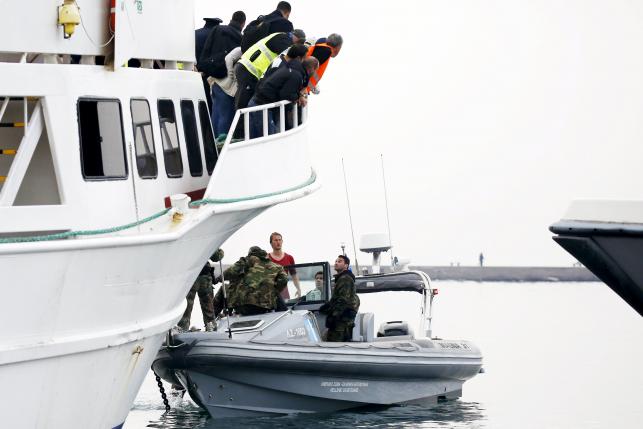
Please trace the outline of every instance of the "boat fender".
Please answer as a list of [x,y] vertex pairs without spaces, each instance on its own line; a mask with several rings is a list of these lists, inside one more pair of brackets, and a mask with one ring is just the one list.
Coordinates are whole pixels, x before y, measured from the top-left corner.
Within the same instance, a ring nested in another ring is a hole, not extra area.
[[66,39],[70,38],[73,34],[77,25],[81,23],[80,12],[79,7],[74,0],[64,0],[64,4],[58,7],[58,25],[62,25],[64,30],[64,38]]

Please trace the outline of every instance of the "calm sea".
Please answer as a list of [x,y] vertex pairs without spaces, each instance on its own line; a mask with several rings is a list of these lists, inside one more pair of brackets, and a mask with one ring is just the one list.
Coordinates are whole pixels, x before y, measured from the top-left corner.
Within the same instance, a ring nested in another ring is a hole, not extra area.
[[[434,306],[433,334],[443,338],[472,340],[483,350],[485,372],[465,383],[462,398],[427,408],[406,406],[322,415],[215,421],[188,399],[173,399],[170,413],[165,413],[153,375],[149,374],[125,423],[125,429],[154,428],[176,429],[181,428],[398,428],[643,428],[643,319],[602,283],[513,283],[433,282],[439,290]],[[412,293],[391,296],[387,293],[366,295],[362,299],[362,309],[379,314],[379,321],[403,318],[417,322],[419,295]],[[192,321],[200,321],[197,304]]]

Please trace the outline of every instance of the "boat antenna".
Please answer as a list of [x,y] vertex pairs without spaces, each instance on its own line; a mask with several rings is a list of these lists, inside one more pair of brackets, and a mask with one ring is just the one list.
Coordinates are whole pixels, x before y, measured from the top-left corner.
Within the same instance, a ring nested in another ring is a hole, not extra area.
[[228,329],[227,328],[229,339],[233,338],[232,337],[232,335],[230,327],[230,315],[228,311],[228,305],[227,292],[224,275],[224,271],[222,267],[222,258],[220,258],[219,261],[220,270],[221,274],[221,281],[223,290],[224,300],[224,305],[226,313],[226,317]]
[[351,211],[349,197],[348,192],[348,188],[345,170],[344,161],[342,157],[341,159],[342,167],[345,186],[346,199],[347,203],[349,219],[352,240],[355,258],[355,264],[357,272],[359,273],[359,266],[357,258],[357,249],[355,243],[354,232],[353,228]]
[[389,216],[388,200],[387,195],[387,190],[385,174],[383,154],[382,155],[380,152],[383,183],[384,196],[385,200],[386,213],[387,229],[390,248],[391,267],[394,269],[394,262],[393,247],[392,243]]

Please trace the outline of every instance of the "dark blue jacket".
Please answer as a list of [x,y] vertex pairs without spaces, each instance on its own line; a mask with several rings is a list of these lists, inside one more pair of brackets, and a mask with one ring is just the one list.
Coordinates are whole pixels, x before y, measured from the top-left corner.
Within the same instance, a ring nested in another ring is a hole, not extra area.
[[222,20],[218,18],[205,18],[205,23],[203,27],[195,31],[195,60],[198,61],[200,57],[203,48],[210,32],[214,28],[220,24]]

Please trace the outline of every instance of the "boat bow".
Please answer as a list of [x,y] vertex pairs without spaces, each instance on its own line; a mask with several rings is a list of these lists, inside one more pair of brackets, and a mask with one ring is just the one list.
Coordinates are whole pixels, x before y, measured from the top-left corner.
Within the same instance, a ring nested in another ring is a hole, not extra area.
[[[215,204],[225,204],[262,206],[271,205],[296,199],[305,196],[319,188],[316,174],[312,167],[307,141],[307,130],[306,109],[302,110],[300,122],[297,108],[291,108],[293,127],[286,130],[287,115],[287,107],[292,105],[288,100],[274,103],[242,109],[236,113],[230,130],[235,130],[240,122],[244,138],[238,139],[233,138],[234,131],[228,134],[221,150],[217,164],[204,195],[204,202]],[[265,125],[270,109],[278,111],[279,129],[276,134],[268,134],[267,125],[263,127],[263,135],[250,139],[250,114],[263,115]]]

